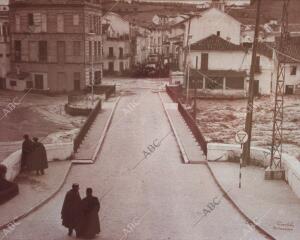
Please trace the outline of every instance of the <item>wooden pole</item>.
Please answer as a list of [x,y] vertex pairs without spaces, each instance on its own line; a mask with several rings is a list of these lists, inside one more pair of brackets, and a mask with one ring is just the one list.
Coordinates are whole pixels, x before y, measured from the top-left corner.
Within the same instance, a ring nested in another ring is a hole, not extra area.
[[256,64],[256,59],[257,47],[259,35],[260,18],[261,0],[257,0],[256,19],[255,32],[253,45],[252,54],[252,59],[251,63],[250,76],[248,94],[247,112],[245,126],[245,130],[248,135],[248,140],[245,144],[243,148],[243,164],[249,164],[250,160],[250,156],[251,140],[252,133],[253,113],[254,89],[254,79]]

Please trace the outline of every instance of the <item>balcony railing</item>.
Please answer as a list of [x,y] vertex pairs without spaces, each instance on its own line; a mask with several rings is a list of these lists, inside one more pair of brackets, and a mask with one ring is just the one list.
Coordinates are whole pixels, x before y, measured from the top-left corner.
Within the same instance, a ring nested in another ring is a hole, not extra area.
[[105,58],[110,59],[114,59],[118,58],[114,55],[107,55],[107,57]]

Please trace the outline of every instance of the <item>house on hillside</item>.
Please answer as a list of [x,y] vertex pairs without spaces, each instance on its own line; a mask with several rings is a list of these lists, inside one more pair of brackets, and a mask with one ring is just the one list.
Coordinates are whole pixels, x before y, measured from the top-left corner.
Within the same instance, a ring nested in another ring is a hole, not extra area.
[[0,89],[2,89],[6,88],[6,76],[7,74],[10,70],[10,47],[9,26],[9,7],[6,5],[0,5]]
[[285,68],[285,94],[293,94],[295,93],[300,94],[300,37],[289,37],[288,41],[283,52],[282,53],[278,51],[279,47],[279,39],[276,39],[277,46],[276,51],[275,49],[276,54],[274,54],[274,63],[276,67],[279,60],[286,63]]
[[[215,95],[228,95],[246,97],[248,93],[250,68],[251,64],[252,52],[243,46],[235,44],[216,35],[212,35],[190,45],[191,50],[189,55],[188,62],[191,70],[190,77],[190,88],[196,88],[203,93]],[[261,47],[256,60],[255,75],[255,94],[270,94],[272,85],[273,70],[272,57],[272,52],[266,50]]]
[[103,66],[105,74],[121,74],[130,68],[131,60],[131,53],[130,30],[130,22],[126,20],[119,15],[113,12],[109,12],[104,16],[102,23],[105,28],[105,32],[103,32]]
[[212,8],[194,15],[190,18],[183,21],[184,25],[185,25],[184,42],[186,42],[189,34],[189,44],[192,44],[213,34],[214,34],[234,44],[239,45],[241,42],[240,36],[241,30],[241,23],[234,18],[220,10],[216,8]]
[[92,1],[70,0],[53,2],[45,0],[33,0],[23,1],[11,0],[9,21],[11,34],[11,72],[7,74],[6,87],[15,90],[33,89],[42,92],[60,92],[80,90],[93,83],[101,83],[102,70],[101,55],[101,7],[98,1]]

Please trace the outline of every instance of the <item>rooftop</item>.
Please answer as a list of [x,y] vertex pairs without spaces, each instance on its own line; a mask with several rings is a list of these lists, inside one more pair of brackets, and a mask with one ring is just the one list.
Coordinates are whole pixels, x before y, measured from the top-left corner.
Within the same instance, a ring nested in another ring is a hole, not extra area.
[[207,50],[226,51],[245,51],[245,48],[241,45],[237,45],[230,42],[218,36],[213,34],[206,38],[192,44],[191,45],[191,50]]

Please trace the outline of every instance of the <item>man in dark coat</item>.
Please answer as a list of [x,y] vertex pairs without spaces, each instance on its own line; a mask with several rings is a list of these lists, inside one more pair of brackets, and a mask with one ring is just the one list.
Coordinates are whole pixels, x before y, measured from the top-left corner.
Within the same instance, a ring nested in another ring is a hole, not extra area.
[[25,169],[26,169],[28,161],[29,161],[29,157],[33,149],[33,142],[30,140],[28,135],[26,134],[23,136],[24,140],[22,144],[22,149],[21,166],[21,171]]
[[7,171],[7,167],[4,165],[0,164],[0,205],[4,203],[9,200],[15,196],[19,193],[18,185],[12,182],[7,181],[5,178],[6,173]]
[[36,138],[33,138],[34,143],[33,144],[33,150],[31,154],[30,155],[30,159],[27,164],[28,168],[28,170],[32,171],[36,171],[36,172],[38,176],[40,172],[43,176],[44,174],[44,169],[48,168],[48,163],[46,150],[44,146],[41,142],[38,141],[38,138],[34,137]]
[[79,192],[79,185],[77,184],[72,184],[72,189],[68,191],[65,197],[63,205],[61,212],[62,221],[62,225],[68,228],[68,235],[71,236],[74,228],[75,230],[79,222],[80,209],[81,199]]
[[86,193],[87,196],[81,201],[81,214],[80,223],[78,227],[79,237],[81,237],[85,239],[91,239],[95,237],[95,235],[100,233],[100,222],[99,218],[98,213],[100,209],[100,204],[98,198],[93,196],[92,193],[92,188],[87,188]]

